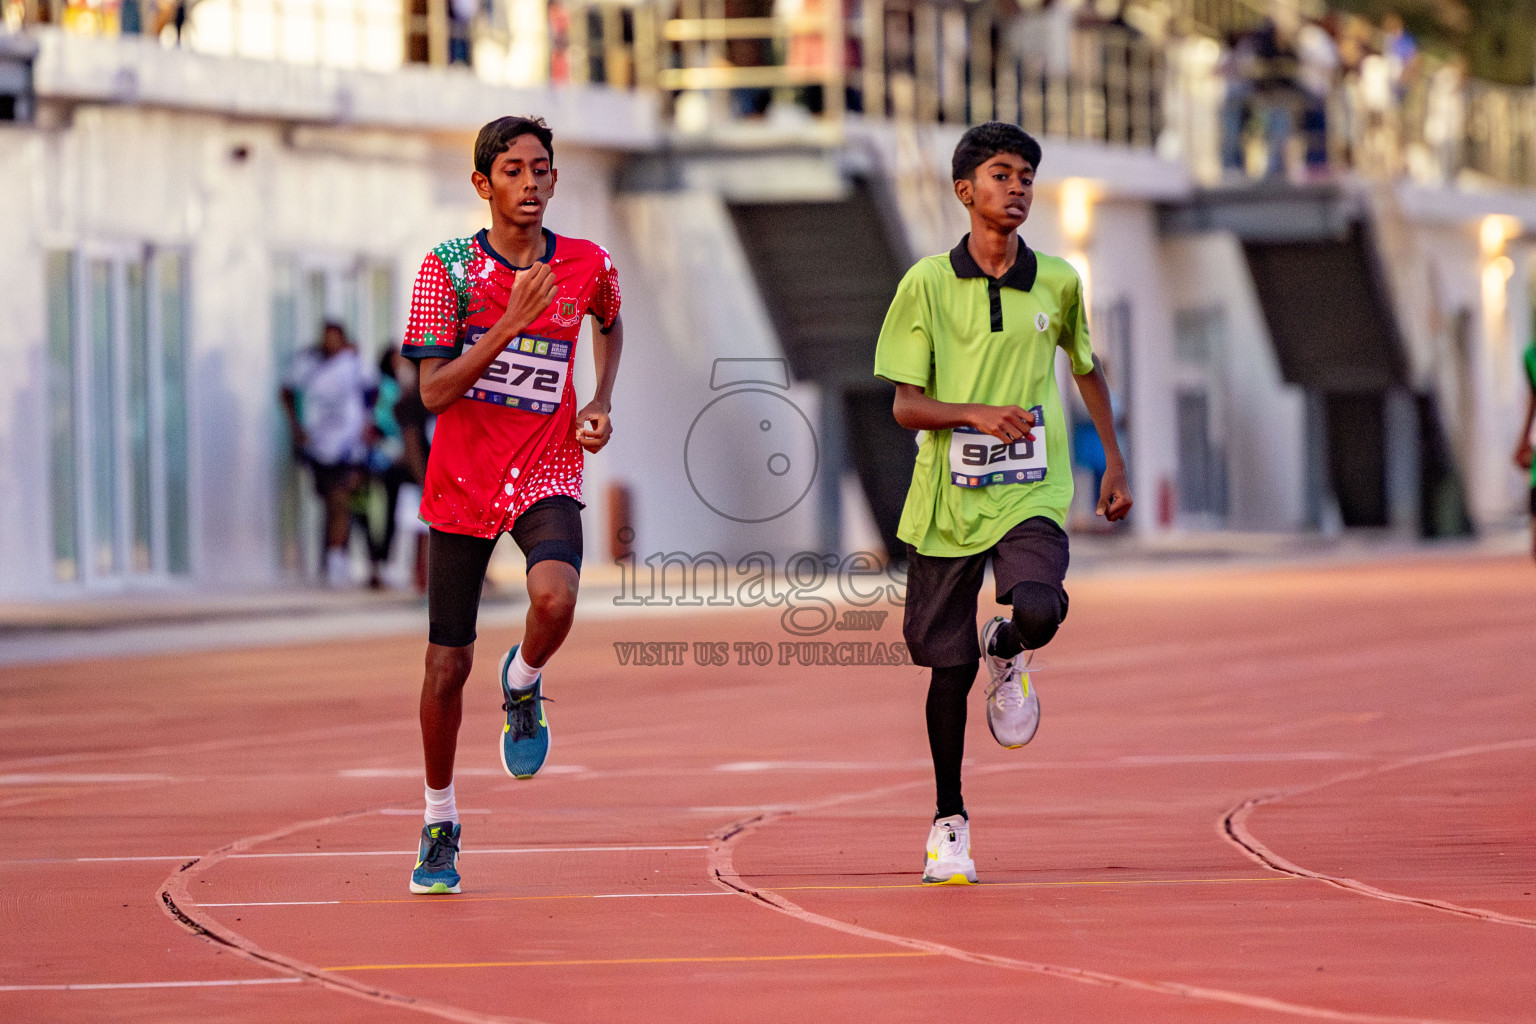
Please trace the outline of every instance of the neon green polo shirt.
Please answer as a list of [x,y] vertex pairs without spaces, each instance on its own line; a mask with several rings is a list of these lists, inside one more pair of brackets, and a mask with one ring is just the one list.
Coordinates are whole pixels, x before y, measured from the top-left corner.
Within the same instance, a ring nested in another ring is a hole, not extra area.
[[955,557],[987,552],[1010,528],[1033,516],[1044,516],[1063,526],[1073,494],[1068,442],[1054,370],[1054,352],[1059,345],[1069,354],[1074,375],[1090,373],[1093,363],[1081,283],[1076,271],[1063,259],[1033,252],[1021,242],[1015,264],[999,279],[987,277],[968,253],[968,234],[952,252],[919,260],[905,275],[889,308],[877,345],[874,374],[893,382],[914,384],[941,402],[1040,407],[1046,443],[1046,474],[1039,481],[971,486],[959,485],[951,463],[951,430],[931,431],[923,436],[897,535],[926,556]]

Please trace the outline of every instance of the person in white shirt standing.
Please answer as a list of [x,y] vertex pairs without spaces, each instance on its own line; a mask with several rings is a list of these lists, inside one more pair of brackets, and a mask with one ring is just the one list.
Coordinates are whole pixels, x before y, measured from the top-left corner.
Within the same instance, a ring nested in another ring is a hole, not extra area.
[[377,383],[341,325],[330,321],[324,325],[319,344],[298,353],[285,378],[281,395],[289,420],[296,456],[311,467],[317,494],[325,505],[321,573],[329,586],[343,586],[350,582],[350,561],[348,555],[352,499],[364,481],[368,449],[369,410],[377,394]]

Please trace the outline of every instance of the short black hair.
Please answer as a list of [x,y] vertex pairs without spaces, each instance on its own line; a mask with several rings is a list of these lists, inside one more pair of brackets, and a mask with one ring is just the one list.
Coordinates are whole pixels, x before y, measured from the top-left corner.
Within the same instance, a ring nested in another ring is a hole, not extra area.
[[505,116],[485,124],[478,133],[474,149],[474,162],[475,170],[488,176],[497,157],[507,150],[517,137],[530,133],[541,142],[553,163],[553,138],[551,130],[541,117]]
[[972,179],[978,167],[997,154],[1006,153],[1020,156],[1038,171],[1042,154],[1039,142],[1018,126],[1006,122],[992,121],[971,127],[964,134],[954,150],[952,161],[952,180]]

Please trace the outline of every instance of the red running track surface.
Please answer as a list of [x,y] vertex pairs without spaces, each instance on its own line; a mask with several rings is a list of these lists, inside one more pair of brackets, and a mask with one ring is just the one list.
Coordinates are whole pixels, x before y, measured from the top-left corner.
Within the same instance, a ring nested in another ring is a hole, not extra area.
[[[1486,559],[1088,579],[1072,583],[1072,612],[1035,678],[1045,711],[1038,739],[1019,752],[993,745],[974,694],[966,785],[981,886],[918,885],[932,796],[922,719],[925,673],[905,667],[707,666],[621,666],[614,642],[789,640],[773,610],[586,617],[547,673],[554,747],[550,768],[530,783],[501,776],[493,748],[500,727],[495,662],[515,633],[486,629],[467,700],[457,784],[465,837],[462,896],[409,896],[421,787],[415,706],[423,644],[420,636],[0,669],[0,807],[7,843],[0,865],[0,1019],[8,1021],[383,1021],[706,1022],[1020,1020],[1043,1022],[1536,1021],[1536,571],[1525,560]],[[877,633],[827,633],[827,640],[900,640],[898,609]]]

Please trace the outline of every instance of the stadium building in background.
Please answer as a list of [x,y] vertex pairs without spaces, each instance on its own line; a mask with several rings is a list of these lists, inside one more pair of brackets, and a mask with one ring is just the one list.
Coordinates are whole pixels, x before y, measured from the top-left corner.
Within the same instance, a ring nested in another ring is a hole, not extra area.
[[[139,587],[271,586],[314,574],[318,511],[291,457],[278,391],[285,365],[328,318],[344,321],[370,360],[399,340],[416,265],[436,242],[481,228],[486,213],[469,182],[474,131],[502,113],[540,113],[554,127],[561,180],[548,225],[607,245],[623,277],[627,344],[610,448],[587,463],[588,560],[606,563],[623,552],[877,551],[892,544],[913,443],[890,419],[890,390],[870,376],[875,338],[895,283],[915,258],[954,247],[967,225],[949,184],[948,155],[967,124],[1013,120],[1040,138],[1045,151],[1025,241],[1071,260],[1087,282],[1095,347],[1106,363],[1137,503],[1130,530],[1143,537],[1204,531],[1459,536],[1518,520],[1525,484],[1508,460],[1523,404],[1520,353],[1532,331],[1530,230],[1536,225],[1536,91],[1469,80],[1453,60],[1397,67],[1367,31],[1331,74],[1318,56],[1320,7],[1232,0],[1029,4],[906,0],[689,0],[681,3],[477,0],[0,0],[0,383],[0,597],[66,597]],[[785,403],[810,429],[785,430],[784,473],[724,457],[762,427],[747,392]],[[1079,520],[1092,519],[1087,456],[1079,460]],[[590,390],[590,360],[579,353],[577,383]]]

